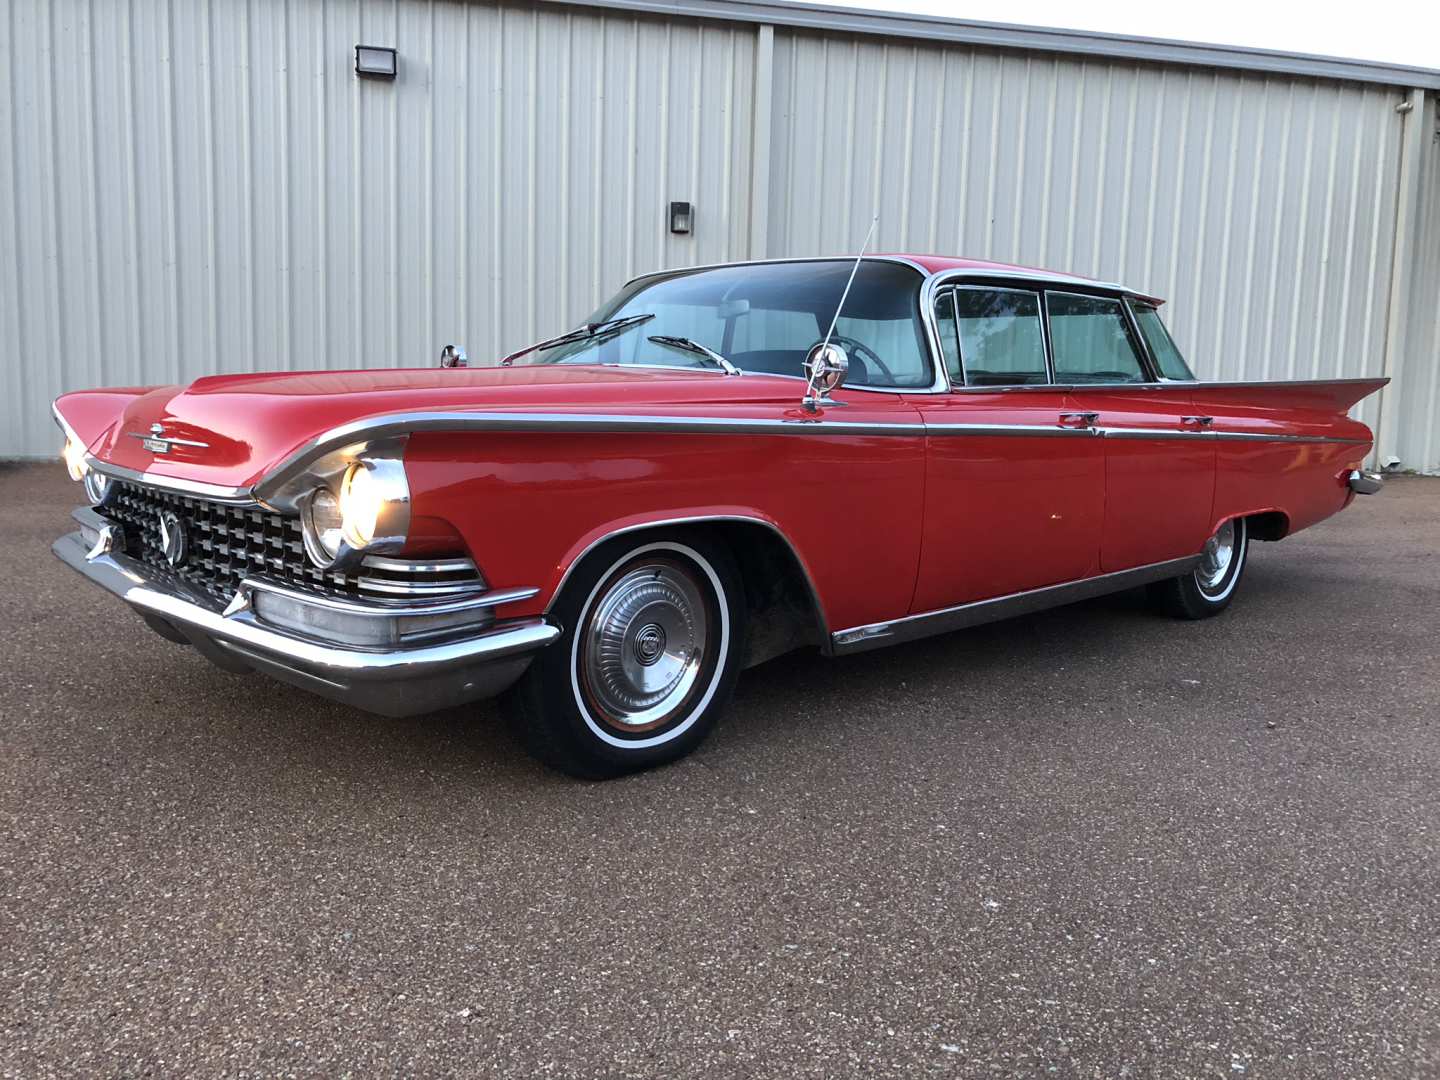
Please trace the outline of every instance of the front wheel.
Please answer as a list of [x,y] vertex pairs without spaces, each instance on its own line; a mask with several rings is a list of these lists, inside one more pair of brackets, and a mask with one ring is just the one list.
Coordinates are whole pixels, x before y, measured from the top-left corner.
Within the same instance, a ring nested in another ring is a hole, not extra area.
[[1192,572],[1152,585],[1151,594],[1165,612],[1180,618],[1199,619],[1215,616],[1229,606],[1243,573],[1248,555],[1248,525],[1244,518],[1226,521],[1206,543],[1202,550],[1200,563]]
[[536,658],[517,688],[515,703],[521,737],[532,754],[561,771],[586,779],[603,779],[659,765],[689,754],[713,728],[736,683],[745,629],[745,610],[739,572],[728,550],[700,532],[613,541],[587,556],[565,587],[551,613],[565,632]]

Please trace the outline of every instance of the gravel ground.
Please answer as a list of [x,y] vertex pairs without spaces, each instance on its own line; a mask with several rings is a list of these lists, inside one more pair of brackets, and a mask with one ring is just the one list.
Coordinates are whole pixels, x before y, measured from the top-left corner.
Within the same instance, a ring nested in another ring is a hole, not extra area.
[[490,706],[401,721],[370,717],[261,679],[227,675],[160,637],[49,555],[78,493],[54,465],[0,467],[0,1074],[17,1077],[214,1075],[807,1076],[1440,1076],[1440,481],[1401,478],[1341,516],[1279,545],[1256,545],[1241,596],[1227,616],[1197,625],[1151,617],[1132,594],[842,661],[795,655],[748,673],[725,726],[688,762],[602,786],[568,781],[525,759]]

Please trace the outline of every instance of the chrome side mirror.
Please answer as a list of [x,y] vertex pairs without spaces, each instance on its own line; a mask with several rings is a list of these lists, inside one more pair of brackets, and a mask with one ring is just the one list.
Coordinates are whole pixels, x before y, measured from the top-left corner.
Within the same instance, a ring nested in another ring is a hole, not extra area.
[[447,368],[468,367],[468,358],[463,347],[447,344],[442,349],[440,356],[440,367]]
[[830,393],[843,385],[849,369],[848,354],[842,346],[833,342],[821,342],[812,347],[803,363],[807,378],[806,391],[801,405],[808,411],[816,411],[822,406],[833,406],[839,404],[830,398]]

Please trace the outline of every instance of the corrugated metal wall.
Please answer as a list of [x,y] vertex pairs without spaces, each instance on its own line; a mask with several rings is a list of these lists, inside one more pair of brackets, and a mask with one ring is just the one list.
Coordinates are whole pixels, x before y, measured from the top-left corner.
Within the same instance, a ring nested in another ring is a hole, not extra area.
[[[6,0],[0,48],[0,338],[7,350],[0,408],[0,455],[54,453],[48,400],[73,386],[174,381],[213,371],[431,363],[443,342],[462,341],[478,359],[570,325],[633,273],[665,265],[853,250],[878,209],[880,249],[938,250],[1040,265],[1125,281],[1168,297],[1171,328],[1204,378],[1275,378],[1368,374],[1382,371],[1402,132],[1401,91],[1367,85],[774,29],[629,14],[478,0],[129,0]],[[1437,468],[1439,176],[1432,155],[1424,183],[1424,266],[1413,276],[1402,402],[1396,412],[1402,459]],[[398,47],[401,75],[394,84],[356,79],[351,49],[357,42]],[[664,213],[671,198],[696,203],[696,235],[669,235]]]
[[1398,437],[1394,451],[1404,468],[1440,475],[1440,109],[1435,96],[1428,96],[1421,124],[1419,182],[1421,195],[1415,233],[1416,259],[1407,299],[1405,350],[1402,370],[1397,373],[1398,399],[1395,422]]
[[[955,252],[1120,281],[1169,299],[1164,316],[1199,377],[1219,379],[1314,378],[1380,374],[1383,364],[1400,136],[1399,93],[1381,87],[825,36],[777,32],[771,194],[789,212],[770,211],[772,252],[853,249],[877,208],[881,249]],[[1372,398],[1359,414],[1373,425],[1378,409]]]
[[[633,274],[662,265],[745,258],[747,246],[755,29],[517,5],[377,0],[206,0],[6,0],[0,29],[0,180],[0,338],[7,355],[0,413],[0,455],[56,453],[48,402],[65,388],[159,382],[254,369],[430,364],[444,342],[458,341],[483,358],[571,324]],[[401,73],[395,84],[356,78],[352,50],[357,42],[397,47]],[[665,207],[671,198],[695,201],[702,225],[692,238],[670,236]]]

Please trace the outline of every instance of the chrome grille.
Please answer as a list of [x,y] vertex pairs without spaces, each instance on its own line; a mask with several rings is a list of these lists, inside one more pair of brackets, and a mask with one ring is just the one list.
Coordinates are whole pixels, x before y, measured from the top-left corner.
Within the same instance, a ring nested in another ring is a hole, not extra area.
[[[318,569],[306,556],[299,519],[255,506],[230,505],[173,493],[119,480],[112,496],[99,512],[122,527],[126,554],[164,569],[224,602],[231,598],[242,579],[261,576],[280,583],[320,590],[332,595],[395,599],[438,596],[451,597],[481,590],[486,586],[471,561],[467,558],[415,560],[369,557],[351,574]],[[171,511],[180,519],[188,538],[188,555],[180,566],[171,568],[163,552],[159,520],[163,511]]]

